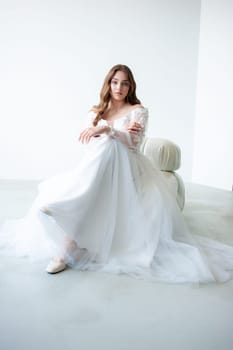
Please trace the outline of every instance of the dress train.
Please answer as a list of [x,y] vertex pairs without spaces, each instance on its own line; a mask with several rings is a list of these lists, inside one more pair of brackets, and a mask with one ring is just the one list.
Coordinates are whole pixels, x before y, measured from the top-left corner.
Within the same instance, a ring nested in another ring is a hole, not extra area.
[[[19,220],[11,220],[4,223],[0,229],[1,239],[1,255],[27,256],[34,260],[47,260],[55,255],[64,256],[66,264],[81,270],[95,270],[116,273],[125,273],[136,278],[177,283],[189,282],[191,283],[224,282],[232,278],[233,262],[233,248],[211,239],[190,234],[174,198],[169,192],[159,170],[153,168],[149,160],[139,150],[145,132],[132,136],[126,132],[125,126],[132,120],[137,120],[146,128],[148,112],[145,108],[137,108],[115,121],[111,134],[93,138],[86,148],[86,152],[79,158],[77,167],[72,171],[51,178],[41,183],[38,188],[38,194],[26,216]],[[107,124],[104,119],[100,123]]]

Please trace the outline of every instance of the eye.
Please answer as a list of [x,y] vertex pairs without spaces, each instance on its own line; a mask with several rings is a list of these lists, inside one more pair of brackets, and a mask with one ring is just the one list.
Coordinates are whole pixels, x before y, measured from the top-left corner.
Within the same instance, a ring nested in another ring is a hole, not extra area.
[[122,86],[127,87],[131,86],[130,85],[129,82],[124,82],[123,81]]
[[118,82],[113,80],[110,82],[114,85],[118,84],[116,83]]

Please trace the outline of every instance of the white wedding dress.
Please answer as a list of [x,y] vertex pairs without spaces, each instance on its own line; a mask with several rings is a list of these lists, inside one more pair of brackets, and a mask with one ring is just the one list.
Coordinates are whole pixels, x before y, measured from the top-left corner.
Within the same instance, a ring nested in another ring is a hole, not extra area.
[[[84,147],[85,151],[77,162],[77,166],[73,171],[50,178],[39,185],[38,194],[27,215],[19,220],[11,220],[4,223],[1,228],[1,254],[17,256],[28,256],[35,260],[50,260],[52,256],[65,254],[65,260],[68,265],[81,270],[96,270],[117,273],[125,273],[137,278],[142,278],[154,281],[202,283],[228,280],[232,278],[233,262],[233,247],[203,237],[190,235],[174,199],[167,189],[159,170],[153,168],[150,162],[140,151],[140,145],[143,139],[149,112],[144,108],[136,108],[129,113],[114,121],[112,131],[94,138]],[[141,134],[133,136],[126,131],[126,125],[132,120],[138,121],[145,128]],[[101,120],[98,124],[106,124],[106,120]]]

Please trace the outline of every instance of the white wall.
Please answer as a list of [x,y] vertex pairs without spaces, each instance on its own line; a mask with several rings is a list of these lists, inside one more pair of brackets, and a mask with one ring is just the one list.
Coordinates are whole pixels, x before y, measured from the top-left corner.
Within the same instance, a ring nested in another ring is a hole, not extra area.
[[199,62],[197,104],[197,111],[195,128],[194,147],[194,156],[192,181],[206,185],[231,190],[233,183],[233,75],[233,2],[230,0],[202,0],[199,57]]
[[0,0],[0,116],[1,120],[0,137],[0,178],[40,179],[75,166],[78,152],[77,137],[79,127],[90,107],[98,101],[98,96],[104,76],[112,65],[119,63],[128,64],[134,72],[138,85],[138,96],[150,111],[150,122],[149,135],[171,138],[181,146],[183,153],[183,163],[181,173],[186,181],[191,179],[197,62],[200,7],[200,0],[117,0],[92,0],[40,0],[36,1],[24,0]]

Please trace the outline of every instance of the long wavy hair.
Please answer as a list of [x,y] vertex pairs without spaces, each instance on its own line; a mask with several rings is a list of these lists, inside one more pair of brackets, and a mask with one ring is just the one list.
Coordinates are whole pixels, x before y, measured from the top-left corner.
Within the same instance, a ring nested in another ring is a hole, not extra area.
[[141,103],[139,99],[137,98],[136,93],[136,83],[133,76],[132,72],[128,66],[119,64],[112,67],[106,76],[101,90],[100,93],[100,100],[99,104],[92,107],[92,111],[96,112],[96,116],[93,121],[93,125],[96,126],[101,119],[104,113],[108,107],[111,97],[110,93],[111,87],[111,81],[117,71],[121,71],[125,73],[126,73],[128,79],[130,84],[128,93],[125,99],[126,102],[132,105]]

